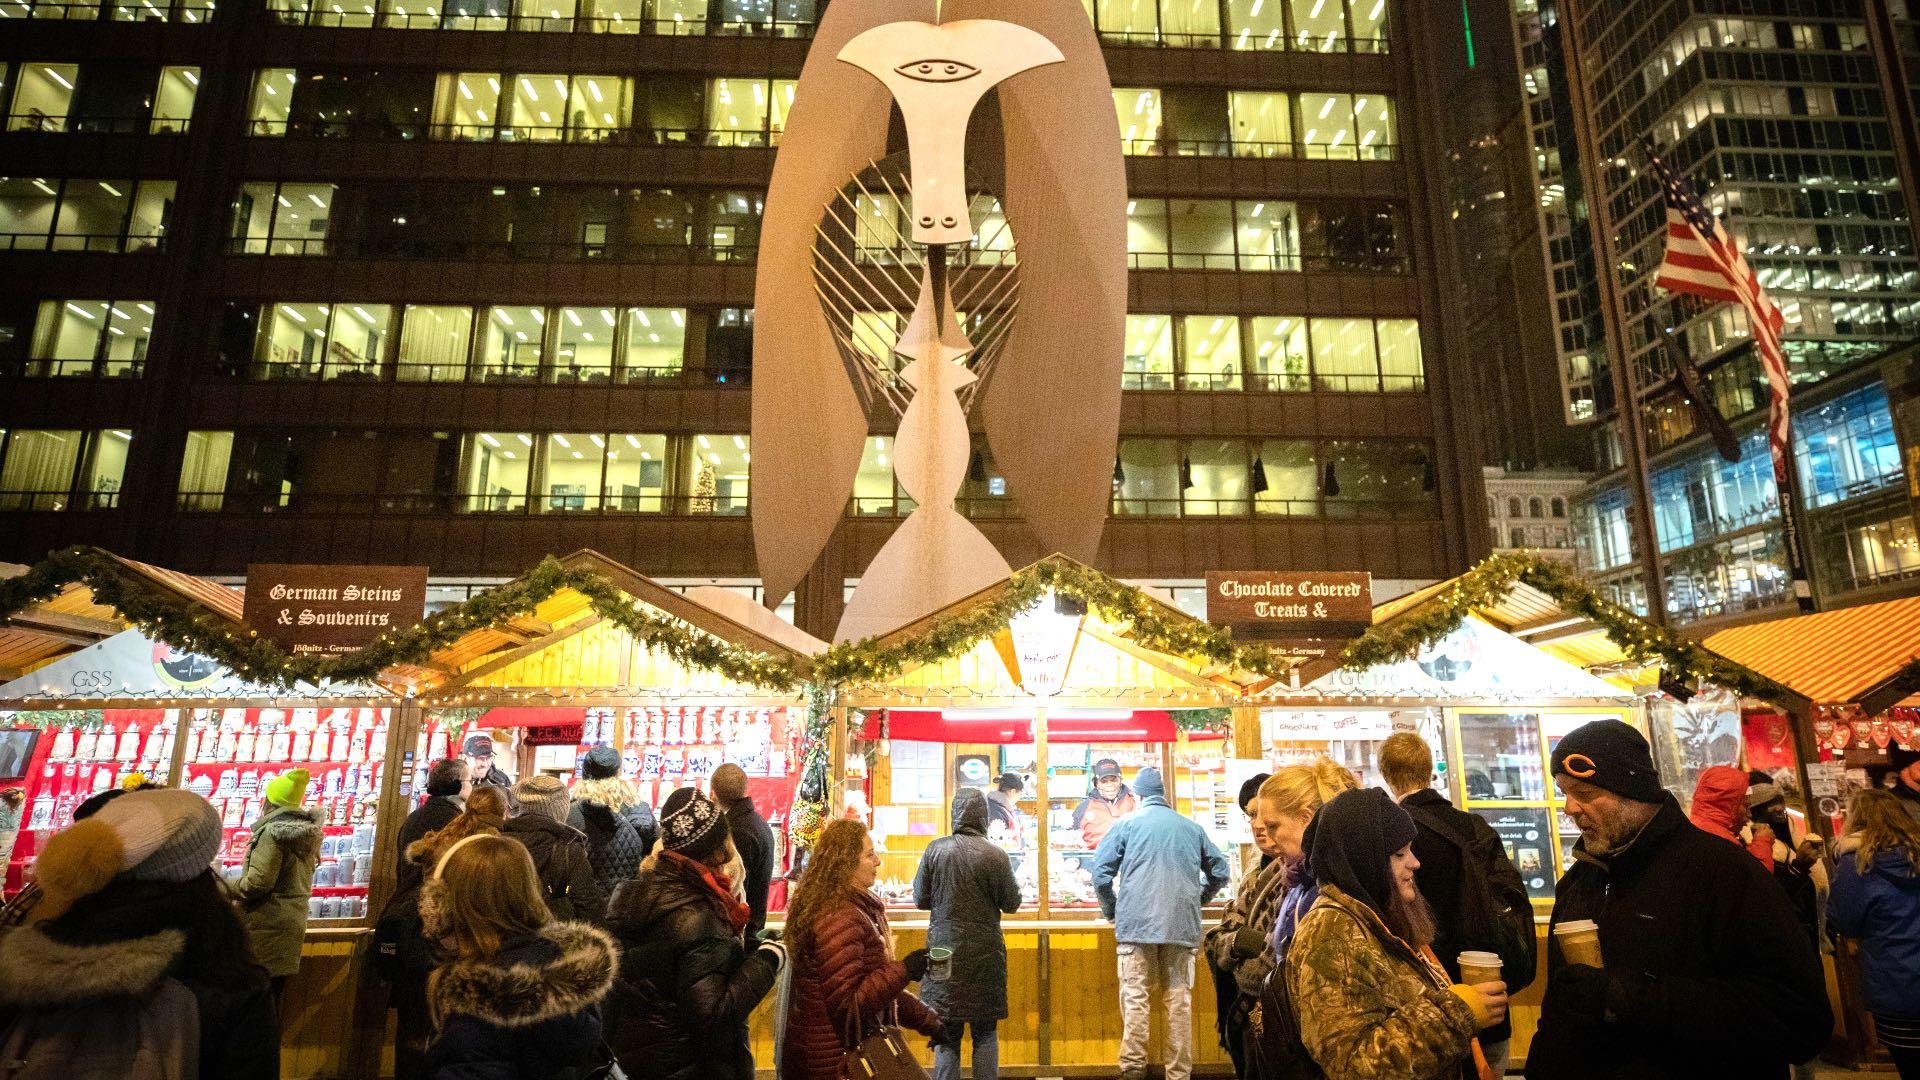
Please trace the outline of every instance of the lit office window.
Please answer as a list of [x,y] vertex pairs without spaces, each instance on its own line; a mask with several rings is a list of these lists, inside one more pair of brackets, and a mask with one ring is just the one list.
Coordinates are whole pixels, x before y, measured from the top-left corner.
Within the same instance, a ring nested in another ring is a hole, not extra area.
[[1114,476],[1113,513],[1122,516],[1178,516],[1181,496],[1181,461],[1179,440],[1152,438],[1126,438],[1120,440]]
[[28,177],[0,178],[0,229],[4,229],[5,235],[0,237],[0,250],[42,250],[47,249],[58,202],[58,185],[62,182],[56,179]]
[[663,435],[633,434],[614,434],[607,437],[605,496],[603,507],[608,512],[635,513],[660,513],[665,507],[667,437]]
[[441,73],[436,80],[432,135],[436,138],[470,141],[482,141],[494,139],[504,119],[501,105],[502,75],[498,72]]
[[1349,0],[1354,51],[1387,52],[1386,0]]
[[695,435],[685,459],[682,478],[686,495],[686,512],[695,515],[742,515],[747,512],[750,462],[749,442],[746,435],[703,435]]
[[1243,270],[1274,271],[1296,271],[1301,269],[1299,229],[1294,204],[1286,202],[1260,201],[1235,203],[1239,249],[1238,267]]
[[1348,51],[1349,42],[1343,0],[1286,0],[1290,8],[1296,50],[1321,52]]
[[470,512],[518,512],[526,509],[534,445],[532,435],[525,433],[481,432],[468,441],[465,487],[466,507]]
[[1129,200],[1127,226],[1127,248],[1132,266],[1137,269],[1166,268],[1169,264],[1169,243],[1168,206],[1166,200],[1149,198]]
[[653,33],[668,35],[689,35],[706,33],[709,0],[653,0]]
[[83,446],[83,432],[78,430],[13,430],[0,432],[0,510],[20,511],[68,509]]
[[1397,153],[1396,129],[1392,100],[1382,95],[1363,95],[1356,98],[1354,104],[1354,123],[1359,157],[1364,160],[1391,160]]
[[268,68],[257,71],[249,105],[249,134],[257,136],[281,136],[287,133],[297,75],[293,68]]
[[508,29],[511,0],[443,0],[441,25],[444,29],[483,31],[498,31]]
[[546,436],[542,510],[547,512],[600,511],[603,473],[606,462],[606,440],[601,434],[556,434]]
[[597,33],[628,34],[637,34],[642,32],[645,25],[646,0],[588,0],[582,5],[581,18],[587,21],[588,28]]
[[525,31],[566,32],[574,29],[575,0],[516,0],[514,8],[514,29]]
[[1410,319],[1385,319],[1376,321],[1382,387],[1386,392],[1424,390],[1424,366],[1418,321]]
[[1163,315],[1128,315],[1122,388],[1132,390],[1172,390],[1174,378],[1173,318]]
[[569,81],[568,140],[576,142],[599,142],[613,138],[613,133],[630,128],[632,120],[632,80],[610,76],[576,75]]
[[1294,154],[1291,120],[1291,107],[1288,95],[1276,92],[1251,92],[1235,91],[1228,94],[1232,137],[1232,154],[1237,157],[1286,157]]
[[1160,37],[1169,44],[1179,46],[1212,46],[1218,44],[1221,32],[1220,13],[1217,0],[1160,0]]
[[875,435],[869,437],[863,445],[862,459],[856,474],[853,498],[853,512],[859,516],[897,517],[910,512],[913,501],[897,488],[893,460],[894,440],[885,436]]
[[1120,42],[1150,42],[1160,38],[1158,0],[1094,0],[1093,19],[1102,36]]
[[150,301],[99,301],[71,300],[40,303],[34,335],[31,374],[67,376],[98,374],[113,377],[138,376],[142,370],[150,342],[155,308]]
[[396,373],[399,381],[462,381],[466,375],[474,311],[469,307],[409,305],[404,310]]
[[1169,200],[1167,213],[1170,224],[1172,264],[1175,269],[1233,269],[1235,262],[1234,208],[1229,200]]
[[687,314],[683,308],[629,308],[626,312],[626,337],[623,376],[627,381],[678,375],[684,367]]
[[895,349],[903,323],[901,315],[890,311],[856,311],[851,314],[849,322],[849,340],[856,351],[865,355],[873,366],[882,371],[897,371],[904,362],[896,354]]
[[609,382],[613,376],[617,330],[616,308],[568,307],[559,309],[555,324],[556,343],[552,379],[559,382]]
[[480,377],[489,381],[532,381],[538,378],[543,354],[546,325],[545,311],[541,308],[524,306],[496,306],[489,310],[480,362]]
[[1354,97],[1348,94],[1302,93],[1298,97],[1301,112],[1302,148],[1306,157],[1354,161],[1358,156],[1357,141],[1353,131]]
[[237,251],[248,254],[296,255],[323,255],[328,253],[327,237],[331,206],[336,186],[331,184],[251,182],[242,185],[233,208],[233,237]]
[[188,130],[200,80],[200,67],[166,67],[161,70],[156,89],[149,129],[150,134],[179,134]]
[[1255,444],[1256,456],[1250,468],[1249,482],[1253,497],[1253,509],[1256,514],[1288,516],[1317,515],[1320,480],[1314,443],[1303,440],[1270,440]]
[[1288,43],[1284,21],[1284,0],[1227,0],[1228,18],[1227,31],[1232,48],[1240,50],[1271,50],[1288,48]]
[[125,429],[109,429],[92,433],[88,441],[86,460],[82,468],[79,488],[88,509],[110,509],[118,507],[133,434]]
[[1157,155],[1162,152],[1159,139],[1162,116],[1161,93],[1156,89],[1114,89],[1113,95],[1121,131],[1123,152],[1129,155]]
[[1188,442],[1182,462],[1182,513],[1187,516],[1210,516],[1243,515],[1248,511],[1248,463],[1246,442],[1235,439],[1195,439]]
[[1242,361],[1239,319],[1235,316],[1184,316],[1182,330],[1184,340],[1182,389],[1205,391],[1232,391],[1242,389]]
[[72,106],[79,75],[79,66],[74,64],[24,63],[19,65],[7,123],[7,131],[34,131],[57,132],[66,130],[68,116]]
[[1316,384],[1319,389],[1331,391],[1376,391],[1380,389],[1377,349],[1372,322],[1365,319],[1317,318],[1310,321]]
[[1249,383],[1251,389],[1274,391],[1301,392],[1311,390],[1307,319],[1300,317],[1255,317],[1251,327],[1253,354],[1249,369],[1252,374]]
[[738,78],[718,78],[707,81],[705,120],[708,145],[758,147],[774,143],[784,128],[797,83],[792,80],[777,80]]
[[227,476],[232,452],[233,431],[188,431],[177,488],[179,509],[186,511],[217,511],[223,508]]
[[568,92],[565,76],[546,74],[523,74],[515,78],[511,100],[510,129],[512,139],[558,141],[564,136]]

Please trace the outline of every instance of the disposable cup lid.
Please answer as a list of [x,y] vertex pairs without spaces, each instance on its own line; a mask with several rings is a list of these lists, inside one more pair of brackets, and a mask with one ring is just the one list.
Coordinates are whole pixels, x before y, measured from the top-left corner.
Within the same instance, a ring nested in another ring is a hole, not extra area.
[[1500,966],[1500,958],[1496,953],[1481,951],[1462,951],[1457,958],[1459,963],[1463,965],[1471,965],[1485,967],[1493,967]]
[[1585,931],[1597,931],[1597,923],[1593,920],[1571,920],[1555,925],[1554,932],[1558,934],[1567,934]]
[[933,947],[928,950],[928,954],[931,959],[936,961],[950,959],[953,954],[953,949],[945,947]]

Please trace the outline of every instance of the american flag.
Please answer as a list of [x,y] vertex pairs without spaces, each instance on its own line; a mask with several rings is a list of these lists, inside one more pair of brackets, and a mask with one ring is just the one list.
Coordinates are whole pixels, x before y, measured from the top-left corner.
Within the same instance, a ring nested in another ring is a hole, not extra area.
[[1675,293],[1686,293],[1714,301],[1738,303],[1746,312],[1751,335],[1760,355],[1770,391],[1769,442],[1796,595],[1806,604],[1810,597],[1793,518],[1791,472],[1790,377],[1781,341],[1785,318],[1748,263],[1740,245],[1684,178],[1673,172],[1658,154],[1649,149],[1649,165],[1661,188],[1667,212],[1667,243],[1655,284]]

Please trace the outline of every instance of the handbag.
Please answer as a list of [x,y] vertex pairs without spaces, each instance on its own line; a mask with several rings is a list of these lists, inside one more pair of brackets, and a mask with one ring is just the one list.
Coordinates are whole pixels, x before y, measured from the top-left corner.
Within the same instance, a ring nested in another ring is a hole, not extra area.
[[1248,1046],[1258,1060],[1250,1063],[1250,1073],[1264,1080],[1324,1080],[1325,1075],[1304,1046],[1298,1021],[1286,983],[1286,963],[1284,957],[1267,973],[1258,1004],[1250,1018]]
[[[843,1073],[847,1080],[929,1080],[929,1074],[912,1054],[898,1024],[898,1006],[896,1001],[891,1022],[874,1033],[855,1042],[853,1030],[846,1033]],[[857,1025],[859,1021],[857,1007],[850,1024]]]

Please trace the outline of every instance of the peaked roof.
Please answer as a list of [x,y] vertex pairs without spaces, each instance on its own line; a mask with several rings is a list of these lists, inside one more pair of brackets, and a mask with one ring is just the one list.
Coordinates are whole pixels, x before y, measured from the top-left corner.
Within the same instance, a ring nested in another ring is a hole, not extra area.
[[1772,678],[1816,704],[1852,704],[1894,684],[1920,656],[1920,595],[1816,613],[1781,618],[1724,629],[1708,636],[1703,644],[1714,652]]
[[[116,608],[97,599],[93,588],[76,581],[62,586],[54,596],[32,604],[0,622],[0,678],[12,678],[71,653],[106,640],[133,625]],[[216,622],[237,627],[241,625],[243,602],[239,592],[211,581],[101,551],[112,574],[133,586],[161,589],[189,602]],[[0,562],[0,581],[27,575],[31,567]]]

